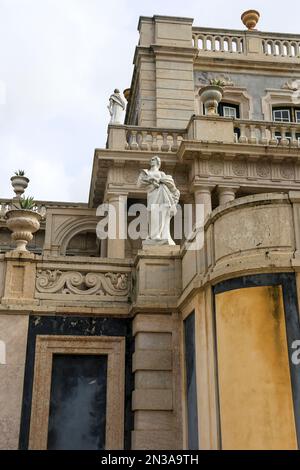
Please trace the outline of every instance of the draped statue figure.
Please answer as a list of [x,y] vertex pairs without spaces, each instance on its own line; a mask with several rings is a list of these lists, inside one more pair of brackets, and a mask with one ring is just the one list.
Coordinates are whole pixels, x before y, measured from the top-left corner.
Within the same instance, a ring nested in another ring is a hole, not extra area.
[[160,170],[161,162],[160,157],[156,156],[150,160],[150,170],[145,169],[141,171],[138,181],[138,186],[147,190],[148,229],[148,236],[143,244],[150,245],[175,245],[170,233],[170,223],[172,218],[177,212],[177,205],[179,201],[180,193],[176,187],[172,176],[166,174]]
[[123,124],[123,110],[124,112],[126,106],[124,101],[122,98],[118,89],[115,89],[113,94],[110,96],[108,108],[111,117],[110,124]]

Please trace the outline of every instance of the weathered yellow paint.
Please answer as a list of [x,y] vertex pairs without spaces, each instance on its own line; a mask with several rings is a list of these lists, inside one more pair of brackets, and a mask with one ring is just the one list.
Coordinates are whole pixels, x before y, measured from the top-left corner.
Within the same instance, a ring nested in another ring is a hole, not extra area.
[[222,445],[222,449],[297,449],[297,444],[288,353],[284,310],[282,290],[280,286],[270,287],[265,286],[234,290],[216,295],[216,316],[218,368]]

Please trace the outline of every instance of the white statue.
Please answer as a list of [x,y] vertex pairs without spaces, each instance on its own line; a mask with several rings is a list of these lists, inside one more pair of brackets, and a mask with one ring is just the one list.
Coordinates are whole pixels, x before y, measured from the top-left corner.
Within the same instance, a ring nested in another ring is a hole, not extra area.
[[154,156],[150,162],[150,170],[142,170],[139,176],[138,182],[138,186],[147,189],[148,230],[148,236],[143,244],[150,245],[175,245],[170,234],[170,223],[172,218],[177,212],[177,206],[180,196],[180,192],[176,187],[172,176],[166,174],[160,170],[161,162],[159,156]]
[[110,124],[123,124],[123,110],[124,112],[126,106],[124,101],[122,98],[118,89],[115,89],[113,94],[110,96],[108,108],[111,117]]

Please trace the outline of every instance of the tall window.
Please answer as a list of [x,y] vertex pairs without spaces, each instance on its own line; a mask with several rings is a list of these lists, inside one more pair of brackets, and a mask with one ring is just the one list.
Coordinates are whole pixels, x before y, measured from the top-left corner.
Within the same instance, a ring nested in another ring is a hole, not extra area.
[[198,420],[197,397],[196,365],[195,336],[195,313],[193,312],[185,319],[184,324],[185,350],[186,380],[187,415],[188,447],[189,450],[198,450]]

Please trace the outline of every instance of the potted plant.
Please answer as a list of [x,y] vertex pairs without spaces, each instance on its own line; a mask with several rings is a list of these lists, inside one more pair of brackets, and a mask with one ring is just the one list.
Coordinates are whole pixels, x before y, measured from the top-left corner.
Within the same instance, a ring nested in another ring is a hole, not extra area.
[[12,209],[6,212],[7,226],[12,232],[11,238],[16,243],[16,247],[15,251],[22,252],[27,252],[27,245],[33,238],[33,234],[39,230],[42,217],[37,211],[35,202],[33,197],[24,197],[19,199],[18,204],[14,204]]
[[11,183],[12,185],[17,198],[20,198],[23,194],[28,185],[29,181],[29,180],[25,175],[25,171],[23,170],[19,170],[15,172],[14,176],[11,177]]
[[218,106],[223,97],[224,91],[225,82],[221,80],[217,79],[212,79],[209,84],[200,89],[199,94],[204,105],[206,115],[218,115]]

